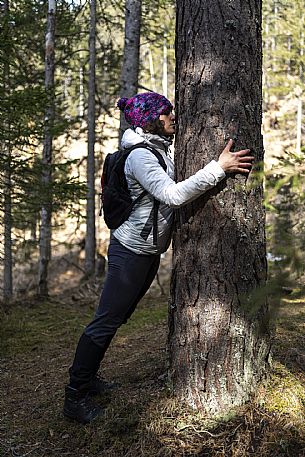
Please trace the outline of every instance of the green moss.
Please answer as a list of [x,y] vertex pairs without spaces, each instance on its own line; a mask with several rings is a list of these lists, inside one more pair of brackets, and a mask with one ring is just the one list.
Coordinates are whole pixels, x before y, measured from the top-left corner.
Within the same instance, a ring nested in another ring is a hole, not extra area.
[[[85,309],[78,306],[63,306],[59,303],[42,302],[34,306],[28,307],[17,306],[12,311],[7,314],[2,314],[1,319],[0,356],[7,356],[34,351],[42,351],[52,343],[57,340],[61,340],[65,337],[69,337],[70,341],[76,340],[84,328],[90,321],[93,317],[94,311],[88,311],[87,306]],[[134,332],[135,329],[147,326],[155,325],[167,318],[167,304],[164,300],[155,300],[158,305],[144,305],[144,303],[139,304],[138,308],[126,325],[122,326],[119,334],[126,336]]]
[[78,335],[86,323],[89,319],[88,313],[82,312],[79,308],[67,307],[63,307],[59,304],[46,302],[43,302],[31,307],[25,307],[17,306],[11,312],[2,315],[1,323],[0,352],[0,356],[9,356],[38,350],[42,351],[53,342],[67,335],[74,336]]
[[156,325],[161,322],[167,319],[167,303],[161,301],[157,307],[143,307],[139,306],[139,307],[134,313],[126,325],[122,326],[119,333],[123,336],[128,335],[132,333],[137,329],[147,326],[151,326]]
[[271,377],[266,389],[266,395],[260,398],[260,405],[264,407],[267,411],[279,413],[288,416],[293,420],[299,424],[305,424],[305,385],[299,377],[295,375],[283,365],[281,363],[277,362],[274,368],[274,372]]

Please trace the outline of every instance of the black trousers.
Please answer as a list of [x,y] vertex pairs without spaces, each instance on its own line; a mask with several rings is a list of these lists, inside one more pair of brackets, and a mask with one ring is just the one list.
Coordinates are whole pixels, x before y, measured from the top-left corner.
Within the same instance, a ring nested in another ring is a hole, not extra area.
[[129,319],[139,302],[149,288],[158,270],[160,259],[160,255],[141,255],[134,253],[120,244],[113,236],[108,249],[108,271],[104,287],[100,299],[99,305],[94,318],[91,323],[87,326],[79,341],[76,352],[73,364],[70,370],[70,386],[77,388],[85,388],[95,375],[111,341],[119,327]]

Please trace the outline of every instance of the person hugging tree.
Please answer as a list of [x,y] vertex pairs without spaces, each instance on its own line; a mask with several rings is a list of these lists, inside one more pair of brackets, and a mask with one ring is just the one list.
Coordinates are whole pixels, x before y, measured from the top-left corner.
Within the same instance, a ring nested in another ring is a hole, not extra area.
[[169,153],[175,132],[175,118],[172,105],[168,99],[158,93],[150,92],[138,94],[129,99],[121,98],[117,105],[124,113],[126,120],[131,126],[123,135],[121,145],[122,150],[132,149],[125,162],[124,171],[130,195],[133,201],[137,199],[128,218],[119,227],[112,231],[108,251],[108,272],[97,310],[94,318],[85,329],[79,340],[73,363],[69,370],[71,380],[65,389],[64,415],[81,423],[89,423],[101,413],[102,409],[92,401],[92,397],[116,386],[107,382],[97,375],[102,360],[117,330],[132,314],[140,300],[148,290],[158,270],[161,254],[168,249],[171,239],[174,209],[190,202],[218,184],[229,173],[249,173],[253,159],[248,149],[232,152],[233,140],[229,141],[217,161],[213,160],[193,175],[177,184],[174,180],[174,165]]

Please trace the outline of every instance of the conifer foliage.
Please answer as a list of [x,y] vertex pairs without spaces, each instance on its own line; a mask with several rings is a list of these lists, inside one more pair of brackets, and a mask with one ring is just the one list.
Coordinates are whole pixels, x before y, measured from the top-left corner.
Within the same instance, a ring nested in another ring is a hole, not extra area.
[[[46,141],[50,146],[50,137],[56,138],[68,129],[74,120],[64,114],[64,103],[59,96],[56,100],[56,106],[49,101],[54,98],[56,90],[45,85],[44,63],[45,33],[47,11],[45,3],[37,0],[21,3],[13,1],[7,2],[8,8],[1,10],[0,48],[3,76],[0,81],[1,104],[0,141],[1,153],[0,157],[1,187],[1,220],[5,229],[4,244],[1,237],[1,262],[5,267],[3,271],[3,286],[5,301],[9,300],[13,290],[13,267],[15,263],[24,258],[22,252],[35,252],[38,245],[38,228],[40,224],[40,210],[46,203],[52,205],[54,214],[64,208],[69,208],[72,201],[82,195],[84,186],[69,174],[72,164],[71,160],[62,160],[57,148],[49,148],[48,160],[42,153],[44,140],[49,132],[49,137]],[[74,16],[64,2],[58,2],[59,18],[57,24],[58,33],[67,28],[71,30]],[[64,53],[70,53],[69,46],[58,39],[58,62],[62,59]],[[46,183],[46,176],[54,175],[54,180]],[[60,74],[55,75],[57,89],[59,85]],[[54,115],[46,111],[46,107],[52,107]],[[52,154],[54,158],[53,164],[49,161]]]
[[[97,208],[98,178],[102,165],[102,150],[107,139],[117,139],[117,129],[108,128],[118,117],[118,112],[113,109],[119,96],[132,96],[133,92],[152,90],[166,94],[174,102],[175,70],[174,45],[175,2],[162,0],[138,1],[112,0],[108,2],[96,1],[95,51],[89,50],[89,24],[91,0],[55,0],[56,9],[54,79],[53,89],[45,87],[45,37],[47,25],[48,5],[47,0],[3,0],[0,7],[0,100],[0,223],[1,293],[8,302],[14,291],[14,266],[30,259],[35,267],[36,285],[41,294],[48,294],[48,275],[45,269],[54,247],[62,243],[61,233],[67,221],[71,221],[74,233],[69,239],[72,243],[85,236],[83,228],[84,220],[91,221],[89,239],[94,241]],[[283,204],[278,211],[276,197],[284,178],[282,193],[294,201],[295,219],[300,212],[299,198],[304,180],[304,9],[302,0],[264,0],[263,5],[263,95],[264,108],[270,118],[270,129],[277,131],[285,150],[279,168],[267,174],[267,206],[269,210],[284,213]],[[95,139],[91,134],[90,147],[95,149],[95,156],[88,160],[87,150],[73,158],[68,151],[71,144],[77,140],[87,143],[88,113],[91,119],[95,118]],[[135,9],[128,44],[133,45],[133,53],[124,59],[126,13]],[[105,250],[98,238],[90,247],[90,261],[86,270],[92,274],[97,249]],[[90,60],[95,58],[95,83],[89,99]],[[86,168],[88,164],[90,169],[90,199],[87,191]],[[52,209],[48,216],[47,231],[44,219],[46,208]],[[290,240],[299,240],[299,230],[294,230]],[[50,154],[46,160],[46,136],[48,138]],[[270,227],[270,247],[276,238]],[[88,207],[87,198],[91,205],[90,218],[86,214]],[[52,116],[45,111],[52,106]],[[176,49],[182,44],[177,39]],[[132,77],[132,82],[126,83],[128,77]],[[292,256],[290,264],[303,263],[293,261]],[[292,247],[291,252],[301,251]],[[226,31],[232,26],[226,23]],[[197,106],[199,114],[203,107]],[[40,254],[40,262],[35,261]],[[48,243],[42,246],[47,237]]]

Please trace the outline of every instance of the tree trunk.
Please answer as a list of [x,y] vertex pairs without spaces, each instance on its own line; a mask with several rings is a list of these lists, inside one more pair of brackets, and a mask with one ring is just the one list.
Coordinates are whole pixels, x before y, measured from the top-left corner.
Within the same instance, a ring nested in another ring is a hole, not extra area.
[[[304,31],[301,29],[300,50],[299,49],[300,56],[299,70],[300,86],[296,87],[297,97],[297,125],[296,146],[296,152],[300,157],[302,150],[302,102],[304,82],[303,62],[304,50]],[[304,24],[304,13],[301,18],[301,24]]]
[[[246,177],[231,175],[215,189],[178,211],[174,236],[174,254],[169,325],[170,377],[176,396],[194,407],[212,414],[221,414],[248,400],[268,370],[270,347],[267,306],[264,299],[258,299],[254,291],[265,284],[266,276],[265,236],[264,231],[265,215],[262,207],[263,187],[246,187]],[[261,3],[253,0],[221,2],[177,0],[177,48],[177,88],[176,98],[178,125],[176,141],[176,172],[178,181],[188,177],[213,159],[217,159],[229,138],[236,138],[236,149],[251,148],[258,162],[263,161],[263,145],[261,131]]]
[[163,66],[162,85],[163,94],[167,99],[168,95],[168,70],[167,51],[167,36],[165,33],[164,37],[163,48]]
[[265,24],[265,44],[264,49],[265,63],[265,67],[263,72],[263,76],[264,98],[264,105],[265,103],[264,110],[268,111],[269,106],[269,96],[270,84],[268,72],[270,64],[270,41],[269,30],[270,32],[269,25],[269,14],[266,15]]
[[[13,292],[12,263],[12,192],[11,169],[11,155],[10,132],[10,111],[8,108],[7,115],[7,121],[4,123],[7,131],[7,139],[2,149],[6,160],[4,175],[4,254],[4,274],[3,278],[4,288],[4,299],[8,302],[11,300]],[[4,91],[10,98],[10,69],[9,65],[8,54],[4,63],[3,70],[3,79]],[[7,37],[10,42],[9,7],[9,0],[4,0],[1,13],[3,21],[2,23],[6,29],[8,37]]]
[[78,116],[81,118],[83,118],[84,114],[84,68],[82,64],[83,63],[80,63],[79,74],[79,93],[78,112]]
[[302,148],[302,94],[300,94],[300,95],[297,99],[297,126],[296,145],[296,154],[299,156],[301,156]]
[[[140,32],[141,26],[141,0],[126,0],[125,7],[125,38],[123,62],[121,78],[121,97],[131,97],[137,93],[138,89],[139,63]],[[123,112],[121,113],[120,120],[120,133],[119,138],[121,138],[128,125],[125,120]]]
[[155,93],[156,91],[156,81],[155,77],[154,64],[153,57],[150,44],[148,42],[147,46],[148,52],[147,50],[148,55],[150,74],[151,88]]
[[271,40],[272,61],[272,71],[275,72],[277,71],[278,58],[276,54],[277,48],[277,40],[278,36],[277,34],[276,25],[278,21],[278,11],[279,9],[277,0],[274,0],[273,5],[273,15],[274,13],[273,20],[273,24]]
[[42,161],[43,168],[42,172],[43,202],[41,210],[40,238],[39,245],[40,249],[39,266],[38,291],[41,296],[48,296],[48,267],[51,256],[51,241],[52,229],[51,225],[52,213],[52,153],[53,129],[55,113],[55,91],[54,82],[55,60],[55,26],[56,4],[56,0],[48,0],[48,7],[47,28],[45,48],[45,88],[48,95],[48,101],[45,116],[45,132]]
[[287,77],[289,77],[291,73],[291,41],[291,35],[288,35],[287,38]]
[[86,213],[87,217],[86,232],[85,257],[85,269],[87,276],[93,275],[95,270],[95,255],[96,247],[95,224],[95,154],[94,150],[95,146],[95,72],[96,50],[96,0],[91,0],[90,5],[90,21],[89,44],[89,75],[88,98],[88,147],[87,170],[87,185],[88,189],[87,194],[87,204]]

